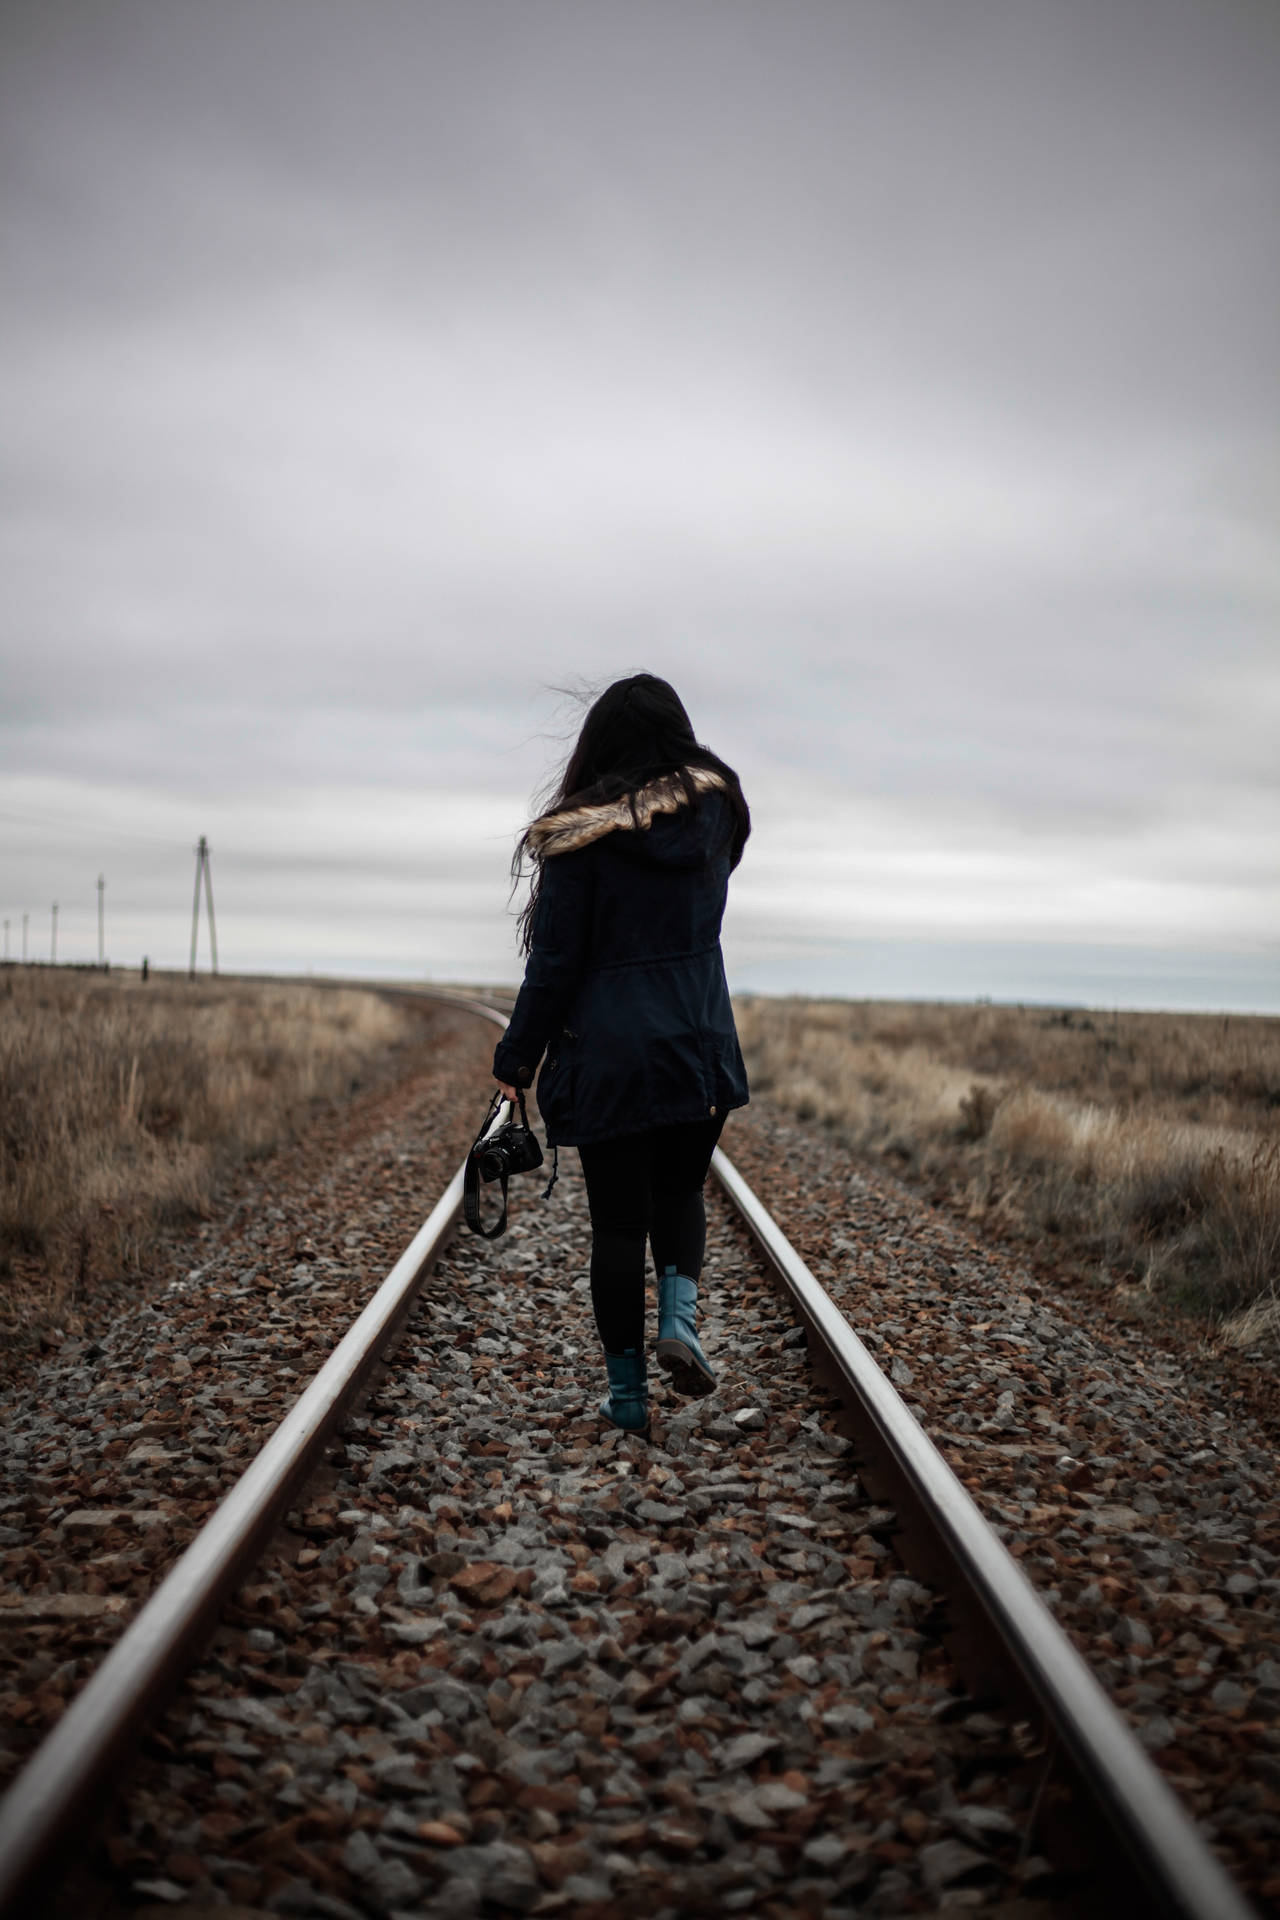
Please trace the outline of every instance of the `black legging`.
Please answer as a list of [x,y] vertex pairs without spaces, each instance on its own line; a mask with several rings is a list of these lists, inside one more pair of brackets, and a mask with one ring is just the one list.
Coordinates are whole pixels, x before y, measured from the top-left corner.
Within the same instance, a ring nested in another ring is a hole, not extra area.
[[608,1353],[644,1346],[645,1239],[650,1240],[657,1274],[668,1265],[696,1280],[700,1274],[705,1244],[705,1216],[702,1188],[724,1120],[724,1115],[580,1146],[579,1152],[587,1189],[592,1228],[591,1279],[592,1303],[601,1340]]

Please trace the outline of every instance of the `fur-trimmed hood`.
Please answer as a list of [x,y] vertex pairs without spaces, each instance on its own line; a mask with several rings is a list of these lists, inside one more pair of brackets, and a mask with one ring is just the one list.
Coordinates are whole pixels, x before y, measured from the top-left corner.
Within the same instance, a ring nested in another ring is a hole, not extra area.
[[[688,797],[679,775],[670,773],[650,782],[633,794],[610,802],[567,809],[538,817],[529,827],[527,841],[529,852],[539,861],[579,849],[615,831],[646,832],[656,817],[675,814],[688,805]],[[720,774],[698,766],[682,770],[699,795],[713,791],[726,791],[726,783]]]

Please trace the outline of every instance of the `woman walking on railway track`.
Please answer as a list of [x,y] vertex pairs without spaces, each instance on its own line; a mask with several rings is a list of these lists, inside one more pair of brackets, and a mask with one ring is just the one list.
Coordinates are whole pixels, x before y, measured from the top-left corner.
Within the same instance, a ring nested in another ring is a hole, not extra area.
[[530,860],[533,888],[520,922],[527,967],[509,1026],[495,1050],[494,1075],[510,1099],[530,1085],[545,1054],[536,1094],[550,1146],[577,1145],[586,1183],[592,1230],[590,1289],[610,1387],[600,1413],[628,1432],[646,1428],[649,1396],[645,1339],[645,1242],[651,1247],[658,1285],[657,1360],[683,1395],[709,1394],[717,1383],[697,1338],[697,1291],[705,1245],[703,1185],[726,1114],[749,1098],[718,942],[728,883],[750,831],[750,817],[737,774],[697,740],[682,702],[668,682],[643,672],[612,684],[592,705],[548,807],[519,838],[513,868],[517,880]]

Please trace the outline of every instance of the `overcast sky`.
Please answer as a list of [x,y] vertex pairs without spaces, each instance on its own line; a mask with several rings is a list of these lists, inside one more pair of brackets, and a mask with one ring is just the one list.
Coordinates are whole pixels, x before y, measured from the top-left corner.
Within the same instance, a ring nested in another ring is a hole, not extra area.
[[701,736],[740,768],[757,821],[725,929],[731,977],[741,986],[1010,994],[1280,1006],[1280,11],[1260,0],[836,0],[498,0],[7,1],[0,16],[0,243],[3,247],[0,907],[43,956],[57,897],[65,958],[96,953],[95,877],[106,873],[111,957],[184,963],[196,836],[209,835],[223,966],[496,978],[517,971],[504,879],[512,840],[575,722],[556,688],[649,667],[677,683]]

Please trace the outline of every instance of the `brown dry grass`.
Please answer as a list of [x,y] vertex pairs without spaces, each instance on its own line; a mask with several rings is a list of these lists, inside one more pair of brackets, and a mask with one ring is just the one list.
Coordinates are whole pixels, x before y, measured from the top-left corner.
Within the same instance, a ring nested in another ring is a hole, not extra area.
[[884,1156],[964,1206],[972,1220],[1048,1239],[1070,1258],[1223,1322],[1236,1343],[1254,1345],[1280,1322],[1280,1020],[1257,1017],[1075,1012],[975,1005],[752,1000],[739,1005],[739,1028],[754,1086],[865,1151]]
[[219,1185],[231,1169],[292,1135],[316,1099],[346,1093],[371,1061],[407,1038],[409,1015],[372,993],[298,985],[154,978],[145,985],[133,976],[10,967],[0,977],[0,1344],[29,1344],[41,1330],[74,1323],[95,1286],[137,1273],[157,1233],[168,1223],[207,1216]]

